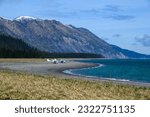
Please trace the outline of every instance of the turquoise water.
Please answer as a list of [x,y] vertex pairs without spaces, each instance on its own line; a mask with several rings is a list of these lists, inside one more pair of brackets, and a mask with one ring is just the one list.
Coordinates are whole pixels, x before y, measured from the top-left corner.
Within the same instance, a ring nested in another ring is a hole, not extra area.
[[109,78],[111,80],[117,80],[128,81],[145,82],[150,83],[150,59],[122,59],[124,60],[120,59],[104,60],[105,59],[101,60],[81,60],[84,62],[95,63],[102,64],[103,66],[92,68],[80,69],[72,70],[70,71],[73,75],[74,74],[87,76],[94,77],[92,78],[97,77]]

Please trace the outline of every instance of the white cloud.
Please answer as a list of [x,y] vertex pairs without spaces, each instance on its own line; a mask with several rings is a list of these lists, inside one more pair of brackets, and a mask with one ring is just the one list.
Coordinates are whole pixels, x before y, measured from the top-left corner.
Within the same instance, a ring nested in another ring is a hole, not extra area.
[[144,35],[140,37],[135,37],[136,41],[140,43],[144,46],[146,47],[150,47],[150,35],[144,34],[146,35]]

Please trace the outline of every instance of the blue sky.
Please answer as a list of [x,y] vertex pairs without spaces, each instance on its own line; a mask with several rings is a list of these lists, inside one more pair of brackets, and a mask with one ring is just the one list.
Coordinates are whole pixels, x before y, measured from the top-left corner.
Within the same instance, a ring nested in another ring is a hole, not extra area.
[[77,27],[82,27],[87,28],[95,34],[103,39],[109,43],[117,45],[124,48],[136,51],[141,53],[150,54],[150,0],[73,0],[75,1],[69,0],[0,0],[0,16],[9,19],[13,19],[19,16],[30,16],[38,18],[47,19],[54,19],[60,21],[65,24],[71,24]]

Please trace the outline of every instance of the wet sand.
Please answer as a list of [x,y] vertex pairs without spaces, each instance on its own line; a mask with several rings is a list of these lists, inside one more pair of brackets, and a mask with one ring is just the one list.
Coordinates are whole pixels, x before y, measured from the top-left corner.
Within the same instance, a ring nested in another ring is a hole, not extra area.
[[0,65],[0,69],[7,69],[17,71],[27,72],[29,73],[41,75],[49,75],[54,77],[63,78],[67,78],[71,79],[75,78],[80,79],[84,79],[94,81],[105,82],[109,82],[123,84],[127,84],[137,86],[143,86],[150,87],[150,83],[131,82],[121,81],[115,81],[102,78],[94,78],[82,76],[73,75],[64,73],[63,71],[65,70],[72,69],[77,69],[81,68],[94,67],[98,66],[98,64],[85,63],[81,62],[77,62],[72,60],[68,60],[67,62],[62,64],[63,63],[55,64],[47,62],[15,62],[1,62]]

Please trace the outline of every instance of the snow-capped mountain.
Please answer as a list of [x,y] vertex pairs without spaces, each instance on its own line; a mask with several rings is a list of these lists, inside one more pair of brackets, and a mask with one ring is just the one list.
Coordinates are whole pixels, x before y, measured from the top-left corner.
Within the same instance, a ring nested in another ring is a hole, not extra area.
[[3,20],[7,21],[5,20],[9,20],[3,17],[0,17],[1,22]]
[[78,28],[74,26],[70,25],[65,25],[58,21],[54,20],[45,20],[39,19],[41,20],[32,17],[26,16],[21,16],[13,20],[7,20],[3,19],[2,22],[0,19],[0,33],[3,34],[9,35],[13,37],[21,39],[28,44],[42,51],[61,53],[87,53],[100,54],[108,58],[125,58],[128,56],[126,56],[121,52],[114,48],[114,47],[98,37],[88,30],[84,28]]
[[35,20],[36,18],[28,16],[20,16],[14,19],[15,20],[19,21],[22,20]]

